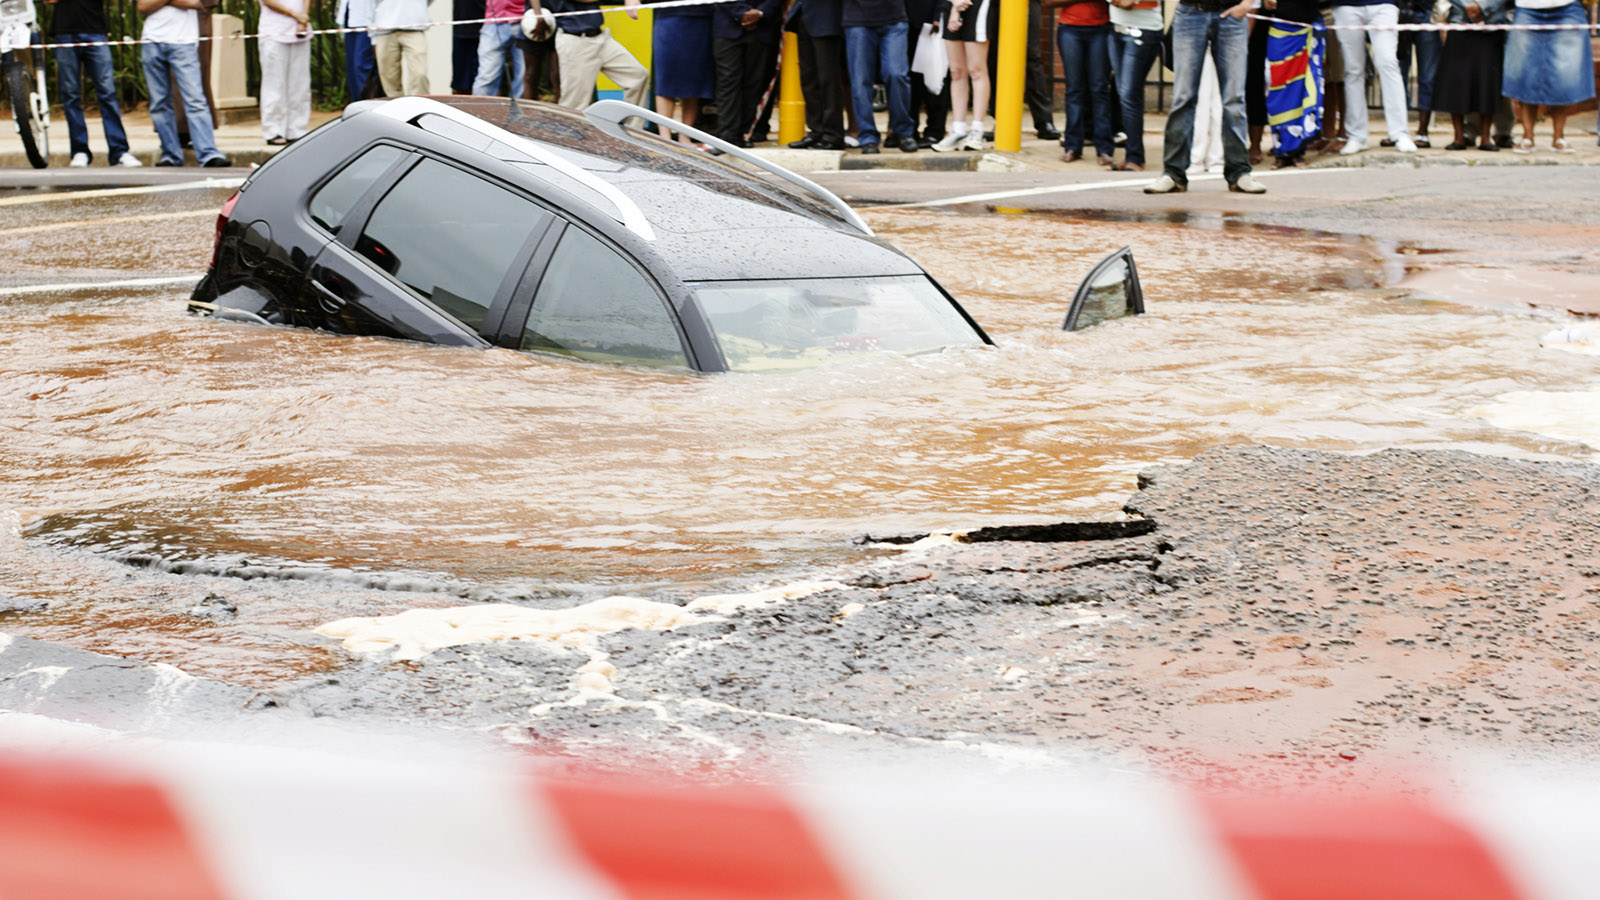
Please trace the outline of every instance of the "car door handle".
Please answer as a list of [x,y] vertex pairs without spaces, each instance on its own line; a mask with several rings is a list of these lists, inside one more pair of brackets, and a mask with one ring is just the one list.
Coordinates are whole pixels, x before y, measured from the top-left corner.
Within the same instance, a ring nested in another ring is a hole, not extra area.
[[334,314],[341,312],[347,303],[345,299],[322,284],[315,278],[308,279],[310,284],[317,293],[317,302],[325,313]]

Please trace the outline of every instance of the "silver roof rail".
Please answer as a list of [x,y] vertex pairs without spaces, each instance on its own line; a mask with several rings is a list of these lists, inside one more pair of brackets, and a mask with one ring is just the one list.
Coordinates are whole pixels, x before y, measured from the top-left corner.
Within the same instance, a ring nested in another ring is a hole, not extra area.
[[615,219],[644,240],[655,241],[656,233],[640,208],[615,186],[554,153],[534,141],[512,133],[487,121],[438,101],[423,97],[409,96],[383,101],[364,111],[411,124],[423,114],[438,115],[512,147],[538,162],[549,166],[606,198],[615,206]]
[[798,187],[822,200],[863,233],[870,236],[874,233],[849,205],[829,190],[779,165],[703,131],[683,124],[664,115],[618,100],[597,101],[585,110],[585,114],[591,121],[620,126],[629,119],[640,118],[674,132],[681,133],[766,171]]

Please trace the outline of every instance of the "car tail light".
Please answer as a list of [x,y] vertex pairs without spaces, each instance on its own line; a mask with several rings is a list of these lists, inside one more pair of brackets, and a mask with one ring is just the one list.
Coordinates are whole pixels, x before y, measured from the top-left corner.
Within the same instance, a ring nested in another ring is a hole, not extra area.
[[216,266],[223,233],[232,212],[239,198],[239,193],[235,193],[223,205],[217,218],[212,260],[211,265]]

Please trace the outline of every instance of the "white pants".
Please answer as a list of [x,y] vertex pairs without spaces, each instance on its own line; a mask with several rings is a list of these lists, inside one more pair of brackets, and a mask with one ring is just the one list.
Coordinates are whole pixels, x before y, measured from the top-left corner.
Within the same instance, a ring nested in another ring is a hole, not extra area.
[[[1370,39],[1381,92],[1387,136],[1393,141],[1408,134],[1407,97],[1397,58],[1398,32],[1390,30],[1361,31],[1338,28],[1337,33],[1344,65],[1345,107],[1344,124],[1346,137],[1351,141],[1366,144],[1369,139],[1368,111],[1365,82],[1366,60],[1366,41]],[[1398,24],[1398,8],[1390,2],[1365,6],[1333,6],[1332,13],[1335,26],[1363,25],[1392,26]]]
[[585,37],[558,30],[556,34],[556,50],[560,65],[561,106],[581,110],[591,105],[598,75],[604,74],[623,90],[625,102],[643,107],[649,72],[633,56],[604,29],[597,36]]
[[288,43],[262,38],[259,42],[261,73],[260,100],[262,134],[265,139],[283,138],[293,140],[308,133],[311,101],[310,72],[310,40]]
[[1201,80],[1197,90],[1190,165],[1190,172],[1197,174],[1205,173],[1208,169],[1220,172],[1224,164],[1222,141],[1222,100],[1219,81],[1211,53],[1205,53]]
[[430,93],[428,80],[426,35],[423,31],[404,30],[378,34],[372,37],[379,77],[385,94],[391,97],[425,95]]

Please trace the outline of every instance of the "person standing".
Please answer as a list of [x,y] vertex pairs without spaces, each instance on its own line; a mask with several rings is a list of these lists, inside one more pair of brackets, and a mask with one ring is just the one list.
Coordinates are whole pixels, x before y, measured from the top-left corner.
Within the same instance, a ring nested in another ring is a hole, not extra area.
[[747,137],[756,119],[763,91],[772,76],[775,66],[781,9],[781,0],[761,0],[754,4],[737,1],[714,5],[712,15],[712,50],[715,68],[715,99],[718,117],[716,135],[728,143],[748,148],[752,143]]
[[81,75],[86,72],[94,87],[107,145],[109,165],[135,168],[142,163],[129,150],[129,143],[121,120],[115,85],[113,61],[107,41],[108,28],[102,0],[58,0],[52,20],[52,38],[57,45],[80,43],[92,44],[84,47],[57,46],[55,50],[58,84],[64,115],[67,121],[70,145],[70,167],[87,167],[92,160],[87,126],[82,108]]
[[1339,154],[1351,155],[1367,150],[1369,138],[1369,116],[1366,95],[1367,41],[1371,43],[1373,62],[1379,80],[1387,136],[1397,151],[1413,154],[1417,149],[1408,132],[1405,85],[1402,81],[1397,56],[1398,39],[1395,27],[1400,19],[1395,0],[1335,0],[1332,13],[1342,57],[1345,111],[1344,122],[1346,141]]
[[160,141],[159,166],[181,166],[185,161],[179,137],[172,95],[174,81],[183,99],[192,147],[200,164],[205,167],[227,167],[232,163],[215,145],[213,123],[202,86],[198,49],[200,0],[138,0],[137,7],[143,18],[141,61],[149,96],[149,114]]
[[1244,83],[1248,36],[1247,18],[1255,0],[1180,0],[1172,24],[1174,67],[1174,93],[1164,138],[1164,173],[1143,190],[1151,194],[1181,192],[1187,189],[1187,167],[1190,161],[1196,101],[1205,58],[1209,55],[1217,71],[1223,103],[1223,125],[1224,175],[1230,191],[1255,194],[1265,193],[1265,189],[1252,175],[1247,151]]
[[845,150],[844,120],[849,94],[841,0],[798,0],[790,8],[786,29],[796,33],[802,92],[804,98],[808,133],[801,139],[788,145],[794,149]]
[[[697,126],[701,102],[714,96],[716,72],[712,50],[712,8],[707,6],[667,7],[654,11],[652,18],[652,40],[656,110],[691,127]],[[688,135],[679,133],[678,140],[687,144],[695,143]]]
[[310,70],[309,10],[313,0],[261,0],[258,34],[261,73],[260,96],[262,133],[267,145],[281,146],[296,140],[308,133],[311,101]]
[[[1399,34],[1397,54],[1402,85],[1409,83],[1412,56],[1416,59],[1416,82],[1417,88],[1415,108],[1418,116],[1418,127],[1413,142],[1420,148],[1431,148],[1429,133],[1434,106],[1433,100],[1437,69],[1441,61],[1442,39],[1438,31],[1404,31]],[[1400,22],[1423,25],[1431,21],[1433,3],[1428,0],[1399,0]]]
[[1109,14],[1112,25],[1112,56],[1115,85],[1122,112],[1123,129],[1126,136],[1124,161],[1119,169],[1125,171],[1143,171],[1146,160],[1143,137],[1145,104],[1145,85],[1151,66],[1160,55],[1164,24],[1159,0],[1112,0]]
[[[603,73],[623,90],[625,102],[643,107],[650,73],[606,29],[598,0],[554,0],[548,5],[553,12],[577,13],[556,18],[556,51],[560,66],[560,105],[577,110],[585,109],[593,103],[597,78]],[[630,18],[637,19],[641,0],[624,0],[624,10]],[[539,0],[529,0],[529,8],[537,15],[543,8]]]
[[344,33],[343,38],[347,87],[347,99],[350,103],[363,98],[370,92],[369,82],[377,76],[376,59],[369,30],[373,24],[374,0],[338,0],[336,11],[336,20],[340,28],[357,29]]
[[[858,141],[863,154],[879,153],[880,133],[876,125],[872,96],[874,83],[880,81],[886,85],[889,114],[890,139],[902,152],[910,153],[918,151],[914,122],[910,116],[910,85],[907,59],[908,17],[904,0],[844,0],[842,14],[851,89],[851,102],[859,126]],[[981,124],[982,109],[977,111]]]
[[525,60],[516,47],[516,39],[521,36],[521,22],[526,6],[524,0],[487,0],[485,7],[485,18],[490,19],[481,25],[479,33],[477,70],[472,89],[474,95],[499,95],[507,58],[511,61],[512,74],[509,97],[520,97],[523,92],[525,73]]
[[[426,0],[377,0],[374,15],[373,39],[379,76],[385,94],[391,97],[424,95],[430,92],[428,83],[426,29],[429,18]],[[480,60],[480,80],[482,75]]]
[[[1595,97],[1596,91],[1591,43],[1587,29],[1567,27],[1559,30],[1512,30],[1506,41],[1504,57],[1503,94],[1517,102],[1516,115],[1523,133],[1512,152],[1527,153],[1534,149],[1533,135],[1538,105],[1547,106],[1552,126],[1552,150],[1565,153],[1575,152],[1564,134],[1570,107]],[[1514,24],[1518,26],[1581,26],[1588,22],[1585,8],[1579,0],[1515,0]]]
[[942,32],[949,64],[952,117],[946,136],[932,146],[933,151],[944,152],[958,149],[976,151],[984,150],[985,117],[989,106],[991,87],[988,66],[988,55],[990,18],[988,14],[992,0],[954,0],[946,4],[946,13],[942,23]]
[[[913,123],[923,122],[917,136],[919,148],[930,149],[945,137],[951,102],[948,61],[943,52],[940,33],[940,3],[936,0],[907,0],[908,24],[908,57],[910,69],[910,115]],[[919,51],[922,55],[920,69],[918,58]]]
[[[1036,136],[1041,140],[1060,141],[1061,133],[1054,125],[1050,74],[1045,55],[1040,50],[1040,29],[1050,25],[1042,0],[1028,0],[1024,92],[1024,102],[1033,120]],[[990,40],[988,55],[989,72],[994,73],[999,71],[999,41]],[[998,35],[999,21],[999,3],[990,3],[989,28],[991,35]],[[988,111],[991,117],[994,113],[994,99],[992,91]],[[992,139],[992,135],[986,134],[986,139]]]
[[[1492,31],[1459,30],[1451,33],[1444,45],[1437,69],[1437,87],[1432,93],[1432,99],[1437,108],[1450,114],[1455,139],[1445,149],[1455,151],[1467,150],[1470,145],[1466,133],[1466,118],[1477,113],[1483,123],[1491,123],[1501,98],[1504,33]],[[1447,22],[1451,24],[1504,24],[1509,21],[1507,0],[1451,0]],[[1494,140],[1490,128],[1481,128],[1478,147],[1482,151],[1497,152],[1500,148]]]
[[1063,161],[1071,162],[1080,158],[1086,139],[1094,145],[1098,162],[1109,169],[1114,165],[1113,123],[1110,51],[1111,29],[1108,2],[1101,0],[1045,0],[1045,7],[1063,6],[1058,15],[1057,41],[1067,86],[1065,126],[1062,139]]
[[477,48],[481,26],[480,20],[485,17],[485,0],[452,0],[452,16],[456,23],[451,26],[452,34],[451,60],[452,64],[451,92],[458,95],[471,94],[477,73]]

